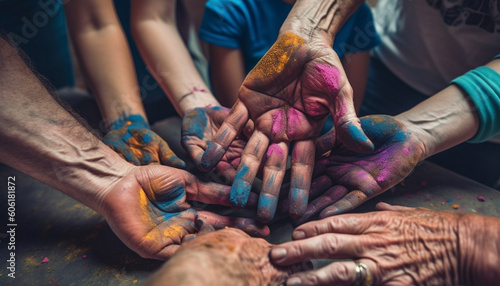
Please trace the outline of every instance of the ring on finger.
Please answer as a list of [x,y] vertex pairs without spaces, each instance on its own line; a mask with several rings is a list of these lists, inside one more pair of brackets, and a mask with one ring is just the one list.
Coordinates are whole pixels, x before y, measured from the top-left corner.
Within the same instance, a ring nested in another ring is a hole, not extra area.
[[355,263],[356,278],[352,286],[372,286],[373,284],[373,278],[371,273],[366,264],[360,262],[354,261]]

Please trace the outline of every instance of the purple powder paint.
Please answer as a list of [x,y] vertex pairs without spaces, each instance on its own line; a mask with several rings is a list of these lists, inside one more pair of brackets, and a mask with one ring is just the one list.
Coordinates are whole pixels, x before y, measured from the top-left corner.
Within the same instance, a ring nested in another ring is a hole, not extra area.
[[282,110],[279,110],[272,114],[273,123],[272,130],[272,134],[275,135],[281,132],[282,132],[283,128],[282,119],[284,116],[282,115],[284,115]]
[[336,67],[324,64],[317,64],[316,67],[320,74],[323,79],[323,81],[329,93],[337,93],[339,90],[339,85],[340,73],[338,69]]
[[478,201],[483,202],[485,201],[485,198],[482,196],[478,196],[476,197]]
[[290,134],[293,134],[296,128],[300,126],[301,122],[300,121],[300,113],[297,109],[293,108],[290,108],[288,111],[288,124],[289,130],[288,130]]
[[271,144],[268,148],[267,153],[268,158],[271,154],[272,154],[276,152],[276,155],[281,156],[285,155],[284,154],[284,152],[281,147],[277,144]]

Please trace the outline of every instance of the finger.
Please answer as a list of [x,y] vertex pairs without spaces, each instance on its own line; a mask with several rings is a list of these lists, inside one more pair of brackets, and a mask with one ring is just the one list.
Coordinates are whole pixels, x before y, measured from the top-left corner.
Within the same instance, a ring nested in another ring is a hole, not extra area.
[[290,209],[290,216],[295,219],[301,217],[304,213],[307,207],[309,196],[309,190],[311,186],[311,180],[314,164],[314,156],[312,155],[315,149],[315,144],[313,140],[306,140],[302,141],[296,141],[293,149],[292,156],[291,172],[292,176],[290,192],[289,191]]
[[350,211],[356,208],[366,201],[368,200],[368,196],[360,190],[355,190],[350,192],[341,199],[329,207],[325,208],[320,214],[319,218],[323,218],[343,213]]
[[215,231],[215,229],[213,225],[207,221],[206,221],[202,218],[198,218],[195,222],[196,227],[198,231],[198,234],[203,234],[213,232]]
[[171,150],[167,143],[162,139],[160,139],[159,144],[159,150],[160,160],[162,164],[174,167],[185,169],[186,166],[184,161],[177,157],[175,153]]
[[413,210],[416,208],[402,206],[392,205],[387,203],[381,202],[376,205],[376,210],[381,211],[396,211],[401,212]]
[[128,162],[129,162],[137,166],[141,166],[141,164],[138,157],[135,154],[130,148],[125,146],[125,143],[123,148],[120,148],[121,146],[114,148],[116,152]]
[[329,151],[335,146],[336,140],[336,135],[335,128],[331,128],[328,132],[321,136],[316,140],[316,156],[320,156]]
[[374,146],[370,139],[366,135],[361,127],[360,121],[356,114],[353,102],[353,95],[352,88],[348,82],[339,92],[335,100],[334,110],[331,111],[334,117],[334,123],[337,139],[341,141],[350,150],[360,153],[368,153],[374,150]]
[[[202,203],[213,204],[232,207],[233,205],[231,198],[231,186],[223,185],[217,183],[211,182],[205,182],[197,179],[192,175],[188,173],[190,179],[194,179],[196,182],[196,186],[190,184],[186,189],[187,195],[187,200],[197,201]],[[258,199],[258,195],[251,192],[248,197],[247,207],[256,207]]]
[[263,171],[263,180],[262,189],[260,194],[257,214],[258,220],[265,223],[268,222],[274,217],[277,205],[279,193],[286,169],[288,149],[287,143],[282,142],[280,143],[274,143],[269,146],[266,153],[267,157]]
[[342,234],[324,234],[298,241],[287,242],[279,245],[272,248],[270,255],[272,262],[278,265],[289,265],[309,259],[339,259],[357,257],[361,254],[361,248],[357,246],[364,240],[364,236],[357,236]]
[[321,196],[310,203],[309,204],[303,216],[294,223],[301,225],[312,218],[324,209],[337,201],[346,195],[348,191],[345,187],[341,186],[334,186],[328,190]]
[[325,218],[318,221],[309,222],[299,226],[293,231],[292,236],[294,240],[302,239],[312,237],[323,234],[333,233],[356,234],[361,234],[366,232],[374,223],[374,216],[370,214],[346,214]]
[[346,285],[355,285],[357,275],[356,272],[356,265],[354,261],[342,261],[338,262],[335,262],[328,265],[317,270],[312,270],[310,271],[297,273],[291,276],[287,280],[286,285],[307,285],[324,286],[337,285],[341,286]]
[[196,166],[200,166],[202,156],[207,147],[204,139],[205,137],[205,130],[207,126],[208,119],[207,118],[207,112],[200,108],[196,108],[188,111],[185,115],[182,120],[182,127],[181,131],[182,135],[181,140],[183,147],[187,152],[189,156],[194,162]]
[[242,102],[238,100],[232,108],[227,118],[223,123],[215,136],[213,141],[208,144],[208,148],[203,154],[200,166],[202,170],[207,172],[213,169],[221,159],[227,150],[231,143],[242,130],[248,120],[248,110]]
[[232,227],[240,229],[244,231],[248,234],[255,237],[265,237],[269,235],[270,231],[267,226],[254,221],[255,220],[247,218],[231,217],[223,216],[215,214],[211,212],[205,211],[198,211],[198,217],[212,224],[215,229],[221,229],[227,227]]
[[250,193],[252,184],[255,178],[264,155],[267,149],[269,142],[269,138],[256,129],[250,138],[242,154],[240,165],[238,168],[231,190],[231,194],[230,198],[233,205],[237,207],[244,207],[247,203],[248,197]]

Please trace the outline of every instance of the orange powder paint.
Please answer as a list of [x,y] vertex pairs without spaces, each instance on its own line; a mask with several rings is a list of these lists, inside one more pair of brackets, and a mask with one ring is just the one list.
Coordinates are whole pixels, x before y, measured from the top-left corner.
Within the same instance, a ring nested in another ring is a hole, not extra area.
[[291,56],[305,43],[304,39],[292,33],[286,33],[278,39],[275,43],[269,50],[262,58],[249,75],[257,79],[272,78],[276,76],[284,70],[286,65],[289,61]]

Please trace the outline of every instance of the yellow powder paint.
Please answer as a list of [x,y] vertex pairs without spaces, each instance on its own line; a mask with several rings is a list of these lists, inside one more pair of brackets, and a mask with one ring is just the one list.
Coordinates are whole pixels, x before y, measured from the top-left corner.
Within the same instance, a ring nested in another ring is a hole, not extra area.
[[181,226],[177,225],[173,225],[164,230],[163,234],[168,237],[179,237],[182,232],[184,232],[184,228]]
[[249,75],[255,79],[259,79],[272,78],[276,76],[283,71],[286,65],[289,61],[291,56],[305,43],[304,39],[292,33],[286,33],[278,39],[275,43],[254,68]]
[[28,256],[30,257],[25,258],[25,262],[26,266],[38,266],[40,263],[32,256]]

